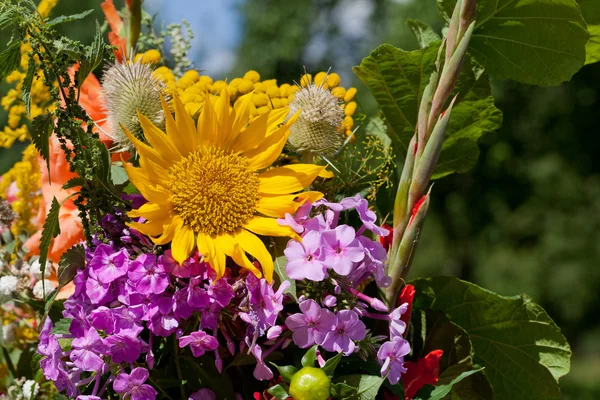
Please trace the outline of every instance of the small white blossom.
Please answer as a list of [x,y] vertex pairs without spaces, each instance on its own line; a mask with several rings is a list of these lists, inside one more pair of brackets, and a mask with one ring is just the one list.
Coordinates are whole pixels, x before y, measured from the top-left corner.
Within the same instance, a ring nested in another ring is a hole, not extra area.
[[32,274],[34,278],[40,280],[42,277],[41,265],[38,258],[30,264],[29,268],[29,272]]
[[[54,284],[50,281],[46,279],[38,281],[34,286],[33,289],[33,294],[36,298],[41,299],[45,298],[46,296],[52,292],[55,288]],[[44,290],[45,288],[45,292],[44,294]]]
[[37,394],[38,394],[39,388],[39,384],[36,382],[32,380],[27,380],[23,385],[23,394],[25,399],[34,399]]
[[18,280],[19,279],[13,276],[4,276],[0,278],[0,295],[7,296],[9,296],[17,290]]

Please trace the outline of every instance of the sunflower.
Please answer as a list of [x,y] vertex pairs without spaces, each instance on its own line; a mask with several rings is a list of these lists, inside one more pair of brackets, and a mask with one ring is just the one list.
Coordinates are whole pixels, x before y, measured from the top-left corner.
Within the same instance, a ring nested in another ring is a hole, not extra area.
[[139,119],[147,144],[123,128],[139,155],[139,168],[125,164],[130,181],[149,202],[129,213],[129,217],[142,217],[146,221],[130,223],[131,227],[150,237],[155,244],[162,245],[170,243],[174,259],[181,264],[197,248],[220,278],[224,273],[227,256],[259,277],[261,273],[248,257],[247,253],[260,263],[262,274],[269,282],[273,279],[273,259],[262,240],[255,235],[298,237],[290,227],[278,225],[276,219],[295,212],[303,201],[319,199],[322,194],[314,192],[299,193],[312,183],[317,176],[326,174],[325,167],[311,164],[295,164],[271,168],[272,163],[277,160],[289,136],[289,129],[298,114],[286,120],[289,109],[273,110],[248,123],[252,104],[250,95],[242,96],[231,108],[228,90],[224,90],[215,102],[205,101],[196,125],[177,96],[173,98],[174,119],[166,102],[162,100],[165,116],[166,133],[159,129],[147,118],[140,114]]

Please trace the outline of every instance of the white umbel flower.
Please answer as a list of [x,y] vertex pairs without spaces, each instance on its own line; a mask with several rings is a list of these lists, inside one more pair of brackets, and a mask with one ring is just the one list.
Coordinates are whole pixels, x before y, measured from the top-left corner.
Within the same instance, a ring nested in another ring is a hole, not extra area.
[[113,140],[116,151],[123,151],[131,148],[131,143],[121,128],[120,123],[136,137],[144,140],[143,132],[139,121],[137,111],[145,116],[162,130],[165,124],[165,118],[160,99],[164,89],[164,84],[154,76],[152,66],[140,62],[125,61],[121,63],[117,62],[111,66],[105,71],[102,82],[106,103],[105,107],[110,128],[110,132],[104,132]]
[[29,400],[30,399],[34,399],[37,394],[38,394],[39,390],[39,384],[36,382],[32,380],[27,380],[23,385],[22,389],[23,393],[25,399]]
[[[36,283],[33,288],[33,294],[36,298],[41,299],[42,299],[48,296],[55,288],[54,283],[46,279],[36,282]],[[45,288],[45,293],[44,291]]]
[[344,117],[344,112],[340,107],[339,100],[328,90],[321,85],[311,83],[297,92],[290,106],[290,116],[301,110],[300,114],[297,120],[290,128],[289,144],[295,149],[299,151],[309,150],[318,154],[328,155],[335,154],[344,143],[345,137],[339,129]]
[[41,265],[38,258],[37,260],[32,261],[29,267],[29,271],[33,276],[36,279],[41,279],[42,277]]
[[9,296],[17,290],[18,282],[18,278],[14,276],[2,276],[4,277],[0,277],[0,295],[5,296]]

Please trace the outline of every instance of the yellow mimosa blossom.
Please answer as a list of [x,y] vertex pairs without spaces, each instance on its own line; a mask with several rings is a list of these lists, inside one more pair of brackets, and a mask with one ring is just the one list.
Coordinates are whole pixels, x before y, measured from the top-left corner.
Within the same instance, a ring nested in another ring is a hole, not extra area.
[[225,273],[226,256],[231,257],[237,264],[258,276],[262,274],[249,259],[247,252],[260,263],[263,276],[270,282],[273,277],[273,259],[265,245],[256,235],[297,237],[289,227],[279,225],[275,219],[295,212],[305,199],[318,199],[321,193],[299,193],[310,185],[325,167],[309,164],[299,164],[270,168],[272,163],[277,160],[289,136],[289,128],[297,116],[285,120],[289,110],[285,108],[267,112],[249,123],[252,104],[251,95],[243,96],[231,108],[229,92],[225,88],[214,101],[205,101],[196,125],[176,95],[171,102],[176,115],[173,119],[167,104],[163,101],[166,118],[166,134],[143,116],[139,115],[147,144],[126,132],[139,155],[140,167],[125,166],[130,180],[149,202],[128,214],[132,217],[144,217],[145,223],[130,223],[131,227],[150,237],[155,244],[164,245],[170,243],[174,259],[181,264],[197,248],[220,278]]

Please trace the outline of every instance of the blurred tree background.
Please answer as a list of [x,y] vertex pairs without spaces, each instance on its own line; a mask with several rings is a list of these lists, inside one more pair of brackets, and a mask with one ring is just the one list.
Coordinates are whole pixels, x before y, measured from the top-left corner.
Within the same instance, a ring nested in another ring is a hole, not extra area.
[[[558,87],[541,88],[505,81],[492,83],[497,105],[504,113],[504,125],[500,130],[480,139],[481,155],[477,166],[467,174],[450,176],[435,183],[430,210],[412,271],[413,276],[438,274],[455,275],[505,295],[526,293],[545,308],[563,330],[573,348],[572,371],[562,382],[565,399],[583,400],[600,398],[600,239],[600,141],[597,123],[600,110],[600,64],[585,66],[571,81]],[[310,72],[331,69],[342,76],[344,87],[358,86],[362,112],[372,113],[376,106],[366,89],[350,71],[380,43],[389,43],[407,50],[417,49],[418,44],[404,22],[408,19],[418,19],[441,31],[443,23],[436,13],[434,0],[239,0],[237,4],[244,21],[232,71],[219,71],[219,77],[236,77],[251,69],[257,70],[263,78],[276,78],[281,82],[297,81],[305,68]],[[60,0],[55,16],[94,8],[97,20],[103,20],[98,0]],[[94,34],[88,19],[61,26],[74,38],[88,43]],[[0,172],[21,156],[17,147],[9,152],[0,152]],[[6,114],[0,114],[0,126],[5,123]],[[188,20],[193,23],[193,12],[188,11]],[[196,61],[196,67],[203,68],[201,59]],[[176,1],[168,7],[177,7]]]

